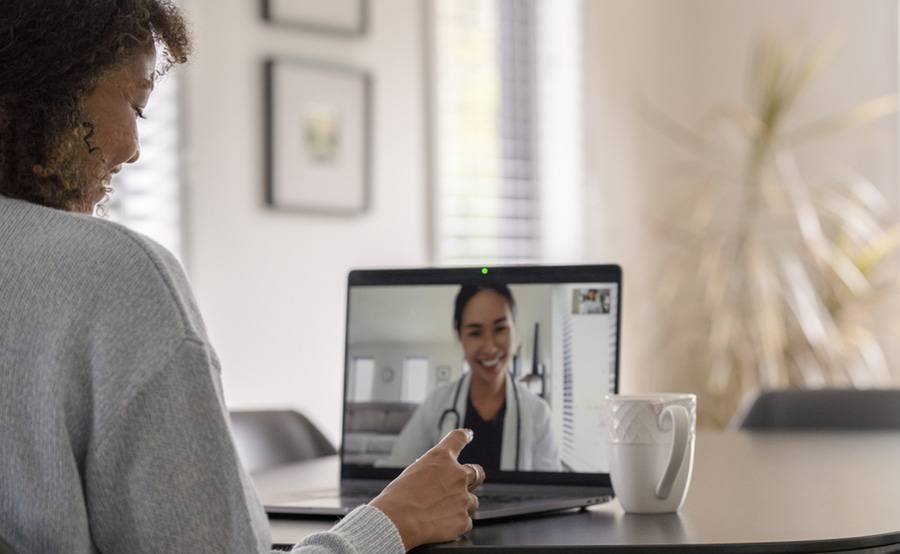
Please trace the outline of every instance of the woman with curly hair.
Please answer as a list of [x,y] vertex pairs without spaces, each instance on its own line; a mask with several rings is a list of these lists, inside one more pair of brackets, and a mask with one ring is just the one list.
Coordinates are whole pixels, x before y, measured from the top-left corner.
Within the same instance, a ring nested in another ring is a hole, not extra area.
[[[6,0],[0,4],[0,446],[0,548],[17,552],[260,552],[270,550],[268,523],[249,478],[241,467],[229,433],[218,364],[183,272],[171,255],[146,237],[89,214],[109,195],[112,176],[139,156],[136,118],[141,118],[157,75],[188,59],[190,42],[181,13],[169,0]],[[479,466],[458,464],[456,457],[472,435],[458,429],[413,464],[368,505],[358,508],[330,531],[307,537],[297,552],[399,552],[427,542],[452,539],[469,529],[477,498],[470,493],[484,478]]]

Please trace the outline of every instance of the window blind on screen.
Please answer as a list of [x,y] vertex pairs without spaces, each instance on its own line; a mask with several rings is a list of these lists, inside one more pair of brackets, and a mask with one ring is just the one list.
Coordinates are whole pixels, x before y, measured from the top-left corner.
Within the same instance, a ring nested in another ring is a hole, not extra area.
[[182,231],[182,191],[180,167],[180,154],[181,148],[178,83],[175,73],[171,72],[158,79],[144,113],[147,118],[138,120],[141,149],[140,159],[134,164],[126,165],[113,181],[114,193],[107,207],[109,219],[113,220],[150,237],[164,246],[183,262],[184,253]]
[[571,317],[567,313],[562,320],[562,353],[563,365],[562,369],[563,377],[563,403],[561,453],[561,459],[566,468],[572,470],[569,462],[576,452],[575,445],[575,430],[574,425],[575,417],[574,394],[574,376],[572,354],[572,324]]
[[539,195],[535,177],[534,133],[535,129],[535,5],[534,0],[434,0],[433,106],[434,110],[435,247],[437,262],[450,264],[536,261],[540,255]]

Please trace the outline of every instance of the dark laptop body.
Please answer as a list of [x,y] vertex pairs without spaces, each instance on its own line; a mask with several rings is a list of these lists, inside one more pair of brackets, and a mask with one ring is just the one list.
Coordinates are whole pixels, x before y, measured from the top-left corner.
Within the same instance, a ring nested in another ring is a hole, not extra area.
[[[611,500],[612,493],[605,450],[605,432],[599,412],[604,395],[618,391],[619,344],[622,289],[621,268],[616,265],[588,265],[580,266],[525,266],[351,271],[348,281],[347,320],[340,487],[306,492],[263,502],[269,514],[340,516],[369,501],[402,471],[403,463],[391,468],[389,452],[417,405],[413,402],[385,402],[387,387],[402,378],[403,394],[416,395],[406,389],[420,388],[418,399],[441,379],[446,387],[452,386],[452,366],[426,357],[406,357],[403,369],[384,364],[368,352],[386,349],[379,341],[368,337],[382,336],[384,344],[399,342],[397,336],[415,335],[426,340],[432,319],[446,319],[442,307],[463,283],[495,282],[507,284],[517,295],[517,322],[529,327],[518,332],[524,339],[511,375],[518,383],[539,384],[540,395],[551,406],[560,456],[560,471],[488,470],[486,482],[477,492],[481,504],[473,519],[477,521],[587,506]],[[405,377],[415,369],[412,360],[418,359],[428,378],[418,383]],[[434,323],[434,336],[440,336],[440,324],[450,329],[449,322]],[[417,352],[412,337],[407,350]],[[591,361],[599,351],[604,359]],[[593,336],[596,329],[606,336]]]

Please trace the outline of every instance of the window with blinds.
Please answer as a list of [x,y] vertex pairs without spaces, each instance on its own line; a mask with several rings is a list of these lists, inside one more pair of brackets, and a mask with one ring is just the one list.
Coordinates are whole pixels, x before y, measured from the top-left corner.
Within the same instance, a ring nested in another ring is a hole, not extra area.
[[535,0],[434,0],[432,10],[433,39],[432,76],[435,256],[437,262],[449,264],[523,262],[537,259],[540,255],[539,195],[535,177],[534,129],[535,53]]
[[109,218],[150,237],[164,246],[183,262],[184,253],[182,230],[182,191],[180,165],[180,129],[178,79],[174,71],[160,78],[156,84],[145,111],[146,119],[139,120],[141,154],[137,163],[127,166],[114,178],[113,185],[115,191],[107,207]]
[[432,245],[434,261],[440,264],[547,262],[578,262],[582,253],[582,88],[581,0],[431,0],[430,98],[432,195]]

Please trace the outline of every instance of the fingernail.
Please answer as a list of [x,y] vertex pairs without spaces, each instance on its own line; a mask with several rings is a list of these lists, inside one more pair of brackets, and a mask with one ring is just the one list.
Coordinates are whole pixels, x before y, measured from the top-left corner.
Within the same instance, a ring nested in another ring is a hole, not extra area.
[[473,440],[474,436],[474,432],[470,429],[466,428],[467,429],[464,429],[468,442],[469,441]]

